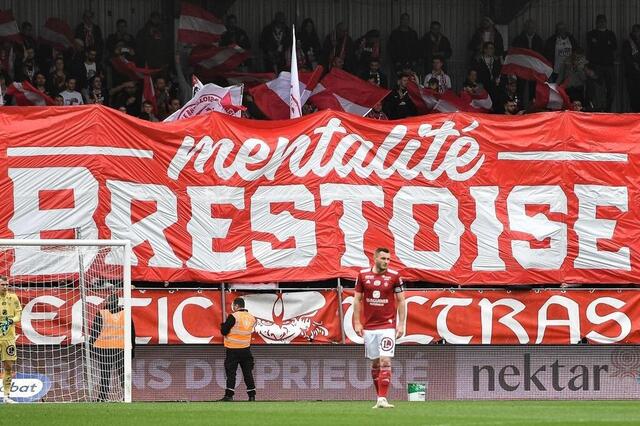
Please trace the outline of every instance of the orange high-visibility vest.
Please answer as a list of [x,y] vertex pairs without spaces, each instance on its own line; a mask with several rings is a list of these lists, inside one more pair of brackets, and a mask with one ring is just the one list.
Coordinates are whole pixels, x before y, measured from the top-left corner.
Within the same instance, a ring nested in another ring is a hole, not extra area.
[[102,319],[102,328],[98,337],[94,343],[94,347],[99,348],[124,349],[124,309],[116,313],[112,313],[108,310],[100,310],[100,312]]
[[246,311],[240,311],[230,314],[233,315],[236,321],[229,334],[224,337],[224,347],[232,349],[240,349],[249,347],[251,343],[251,338],[256,322],[255,317]]

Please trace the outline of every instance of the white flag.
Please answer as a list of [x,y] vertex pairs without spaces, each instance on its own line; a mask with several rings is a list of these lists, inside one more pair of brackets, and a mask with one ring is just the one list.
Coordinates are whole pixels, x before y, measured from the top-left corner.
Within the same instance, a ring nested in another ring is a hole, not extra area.
[[164,122],[169,122],[207,113],[211,111],[215,111],[238,117],[240,117],[241,112],[244,108],[242,105],[243,85],[236,85],[228,87],[222,87],[210,83],[203,86],[190,101],[185,104],[181,109],[175,112],[164,120]]
[[290,118],[298,118],[302,116],[302,105],[300,93],[297,58],[297,49],[295,33],[295,26],[292,24],[292,43],[291,60],[290,83]]
[[196,75],[192,75],[192,99],[196,94],[196,93],[204,87],[203,83],[202,83]]

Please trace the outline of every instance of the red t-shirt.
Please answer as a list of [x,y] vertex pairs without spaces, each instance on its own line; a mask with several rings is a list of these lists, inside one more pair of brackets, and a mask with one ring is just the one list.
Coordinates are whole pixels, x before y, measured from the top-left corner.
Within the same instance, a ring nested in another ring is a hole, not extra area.
[[396,328],[396,311],[395,294],[404,291],[403,284],[398,272],[393,270],[388,269],[384,274],[374,274],[371,268],[360,271],[355,286],[355,291],[363,294],[362,300],[363,304],[363,328],[368,330]]

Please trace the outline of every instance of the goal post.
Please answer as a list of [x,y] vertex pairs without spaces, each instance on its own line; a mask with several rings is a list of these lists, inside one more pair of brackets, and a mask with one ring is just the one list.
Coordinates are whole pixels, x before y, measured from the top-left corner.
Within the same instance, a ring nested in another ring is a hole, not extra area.
[[46,402],[132,402],[132,390],[131,242],[126,240],[36,239],[0,239],[0,274],[8,278],[10,292],[16,292],[22,304],[22,319],[16,330],[17,360],[14,364],[11,397],[19,402],[41,401]]

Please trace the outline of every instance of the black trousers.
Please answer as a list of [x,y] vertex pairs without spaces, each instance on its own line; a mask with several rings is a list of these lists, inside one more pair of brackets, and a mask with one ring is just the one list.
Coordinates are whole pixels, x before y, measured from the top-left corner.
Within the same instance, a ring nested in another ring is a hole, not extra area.
[[121,386],[124,390],[124,351],[119,349],[108,349],[94,348],[94,354],[100,370],[100,374],[98,390],[98,401],[106,401],[110,400],[109,392],[111,388],[111,380],[112,372],[115,368]]
[[253,374],[254,360],[250,348],[236,349],[231,349],[227,348],[226,353],[225,362],[224,362],[226,377],[226,385],[225,396],[232,397],[234,393],[236,382],[236,376],[238,365],[240,366],[247,389],[247,394],[250,396],[256,396],[255,385]]

